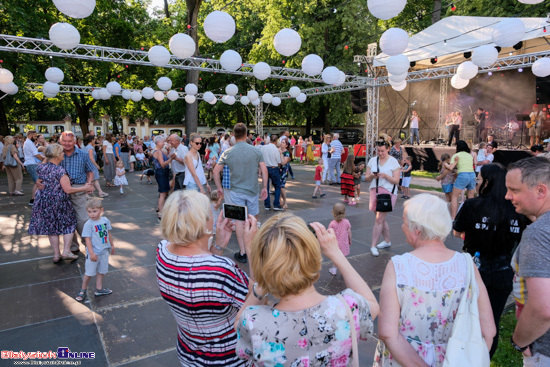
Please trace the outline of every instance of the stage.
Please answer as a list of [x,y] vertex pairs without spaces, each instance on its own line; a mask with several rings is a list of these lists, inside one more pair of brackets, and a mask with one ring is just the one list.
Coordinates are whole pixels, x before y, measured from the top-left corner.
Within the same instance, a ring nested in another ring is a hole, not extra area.
[[[445,153],[452,155],[456,153],[456,146],[422,144],[412,146],[408,145],[403,147],[408,155],[413,157],[413,170],[422,170],[432,172],[438,172],[438,166],[441,156]],[[503,164],[504,166],[521,159],[531,156],[530,150],[498,148],[494,155],[495,157],[494,162]]]

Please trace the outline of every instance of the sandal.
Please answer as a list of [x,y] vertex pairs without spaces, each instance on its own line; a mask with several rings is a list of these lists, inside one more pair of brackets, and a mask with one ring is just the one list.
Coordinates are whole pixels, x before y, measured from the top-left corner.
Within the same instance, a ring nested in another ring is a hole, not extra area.
[[61,258],[65,260],[74,260],[78,259],[78,256],[74,254],[70,253],[63,253],[62,255],[61,253]]
[[60,257],[55,257],[54,255],[53,259],[53,263],[56,264],[60,263],[61,259]]
[[78,292],[76,297],[74,298],[79,302],[83,302],[86,298],[87,294],[85,289],[80,289]]

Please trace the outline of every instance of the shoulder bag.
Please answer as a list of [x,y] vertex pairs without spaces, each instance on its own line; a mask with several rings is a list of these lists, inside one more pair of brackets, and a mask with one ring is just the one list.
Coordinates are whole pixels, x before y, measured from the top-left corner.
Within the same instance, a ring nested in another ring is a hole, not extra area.
[[[376,211],[379,212],[390,212],[393,210],[391,196],[390,194],[378,194],[379,180],[377,177],[376,182]],[[377,157],[377,170],[378,174],[380,172],[379,163],[379,157]],[[394,193],[395,189],[396,186],[394,185],[392,190],[392,194]]]
[[7,147],[7,151],[6,156],[4,160],[4,165],[8,167],[17,167],[18,165],[18,163],[13,156],[12,153],[11,148],[12,150],[12,144],[11,144]]
[[[447,345],[445,358],[442,367],[449,367],[470,366],[481,367],[490,367],[490,362],[489,351],[481,332],[481,326],[479,317],[478,302],[479,292],[475,277],[473,260],[468,253],[463,253],[468,267],[466,287],[458,308],[449,340]],[[469,288],[472,295],[471,300],[467,298]]]
[[359,367],[359,357],[358,350],[357,333],[354,320],[349,304],[345,300],[341,294],[338,294],[337,297],[343,304],[346,310],[347,316],[350,321],[350,327],[352,343],[352,362],[351,366],[355,367]]

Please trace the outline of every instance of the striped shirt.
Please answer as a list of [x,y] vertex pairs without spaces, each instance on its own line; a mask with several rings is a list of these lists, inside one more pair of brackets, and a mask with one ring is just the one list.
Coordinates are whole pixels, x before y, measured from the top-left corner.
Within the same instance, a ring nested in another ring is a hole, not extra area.
[[66,169],[72,185],[77,184],[85,184],[87,180],[86,172],[93,172],[94,168],[89,158],[89,155],[85,152],[76,147],[71,156],[67,156],[64,152],[64,159],[59,165]]
[[178,336],[177,351],[182,366],[245,366],[245,362],[238,359],[235,352],[237,337],[234,326],[237,314],[244,303],[248,290],[248,276],[231,260],[224,257],[212,255],[180,256],[170,253],[167,248],[168,242],[164,240],[159,243],[157,250],[157,278],[160,292],[175,317],[178,327]]
[[331,145],[334,149],[334,151],[331,156],[332,159],[336,159],[340,160],[343,149],[343,147],[342,143],[338,140],[333,140],[331,144]]

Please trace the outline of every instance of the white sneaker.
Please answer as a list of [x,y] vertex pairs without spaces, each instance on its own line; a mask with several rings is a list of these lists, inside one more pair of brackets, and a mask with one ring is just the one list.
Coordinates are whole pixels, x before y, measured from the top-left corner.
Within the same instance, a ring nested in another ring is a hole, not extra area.
[[355,199],[357,200],[361,200],[361,197],[357,196]]
[[379,249],[387,248],[391,246],[391,242],[387,242],[383,241],[376,246]]
[[123,195],[123,190],[124,189],[120,188],[120,194]]
[[372,255],[376,257],[380,256],[379,255],[379,253],[376,247],[371,247],[370,250]]

